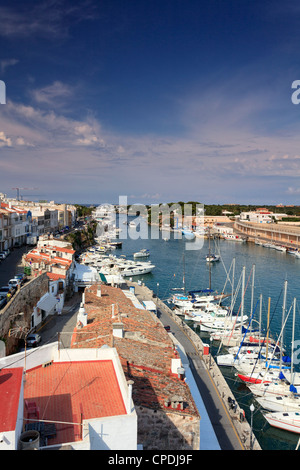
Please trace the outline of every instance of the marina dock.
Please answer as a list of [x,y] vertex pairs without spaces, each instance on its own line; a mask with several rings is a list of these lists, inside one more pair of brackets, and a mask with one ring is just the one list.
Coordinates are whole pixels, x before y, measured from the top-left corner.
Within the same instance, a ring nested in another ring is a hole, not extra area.
[[[127,281],[128,287],[134,287],[136,296],[141,302],[151,300],[156,304],[158,319],[166,326],[170,326],[170,330],[176,339],[183,347],[189,362],[189,366],[193,375],[211,423],[220,446],[221,450],[262,450],[251,429],[251,427],[245,418],[244,411],[239,406],[220,370],[209,351],[208,347],[194,331],[166,305],[158,298],[153,293],[148,287],[132,282]],[[201,423],[200,426],[200,443],[203,438],[201,434]]]

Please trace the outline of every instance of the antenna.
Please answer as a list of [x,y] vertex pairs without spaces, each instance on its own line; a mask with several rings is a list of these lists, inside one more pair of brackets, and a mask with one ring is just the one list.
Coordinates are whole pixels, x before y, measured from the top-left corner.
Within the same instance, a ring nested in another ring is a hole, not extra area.
[[20,198],[20,190],[26,190],[24,191],[31,190],[37,190],[40,188],[28,188],[14,187],[16,188],[11,188],[12,190],[16,190],[17,192],[17,199],[19,202]]

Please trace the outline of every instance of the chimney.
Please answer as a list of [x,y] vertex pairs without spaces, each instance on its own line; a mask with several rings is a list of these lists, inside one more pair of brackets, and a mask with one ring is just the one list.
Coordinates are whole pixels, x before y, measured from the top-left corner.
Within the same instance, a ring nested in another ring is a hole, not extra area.
[[181,368],[182,366],[181,359],[179,358],[172,358],[171,361],[171,371],[173,374],[177,374],[178,372],[178,368]]
[[123,323],[113,323],[113,335],[114,337],[123,338],[124,336],[124,327]]
[[127,380],[128,388],[128,393],[127,410],[127,414],[130,414],[131,412],[132,393],[132,387],[134,383],[134,381],[130,380],[128,382]]
[[81,324],[81,326],[86,326],[87,324],[87,315],[85,311],[84,305],[85,304],[81,303],[78,313],[77,318],[77,324]]
[[183,410],[183,398],[180,396],[175,395],[171,397],[170,400],[171,403],[170,404],[171,408],[179,410]]
[[101,297],[101,286],[100,284],[97,288],[97,297]]
[[185,376],[185,369],[182,367],[178,367],[177,371],[178,375],[178,377],[180,380],[184,380]]

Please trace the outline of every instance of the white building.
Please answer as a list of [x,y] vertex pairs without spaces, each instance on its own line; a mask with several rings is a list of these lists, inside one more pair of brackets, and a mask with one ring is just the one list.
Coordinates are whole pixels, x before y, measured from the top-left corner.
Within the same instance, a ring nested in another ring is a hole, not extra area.
[[256,211],[242,212],[241,211],[240,217],[240,221],[247,221],[255,223],[271,223],[276,214],[265,209],[257,209]]
[[[25,357],[25,352],[1,358],[0,363],[1,396],[0,405],[0,450],[35,449],[106,450],[137,450],[137,417],[132,398],[132,383],[127,383],[116,349],[107,346],[99,349],[60,349],[56,342],[35,349],[33,354],[26,354],[26,381],[23,380]],[[30,422],[34,422],[37,431],[30,431]],[[25,433],[31,432],[31,443],[22,429],[24,423]],[[44,427],[46,422],[48,430]]]
[[289,216],[285,213],[274,213],[271,211],[269,211],[265,208],[259,208],[254,211],[245,212],[241,212],[240,216],[236,216],[241,220],[239,221],[248,221],[254,223],[270,223],[276,220],[276,221],[281,220]]

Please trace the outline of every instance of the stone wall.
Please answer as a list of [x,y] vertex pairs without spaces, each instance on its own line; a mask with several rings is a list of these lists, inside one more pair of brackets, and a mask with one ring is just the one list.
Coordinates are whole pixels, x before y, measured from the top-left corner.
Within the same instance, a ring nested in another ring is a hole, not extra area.
[[[8,336],[9,329],[16,326],[31,328],[31,315],[34,307],[38,301],[48,290],[49,279],[46,273],[42,273],[42,274],[25,283],[15,294],[6,306],[0,311],[0,337],[5,340],[6,346],[6,354],[8,355],[14,352],[17,344],[18,344],[18,338]],[[21,312],[25,315],[21,316],[16,315]]]
[[138,444],[143,444],[143,450],[161,450],[165,451],[177,449],[178,451],[199,450],[200,434],[199,418],[184,414],[160,411],[138,406],[136,410],[138,418]]

